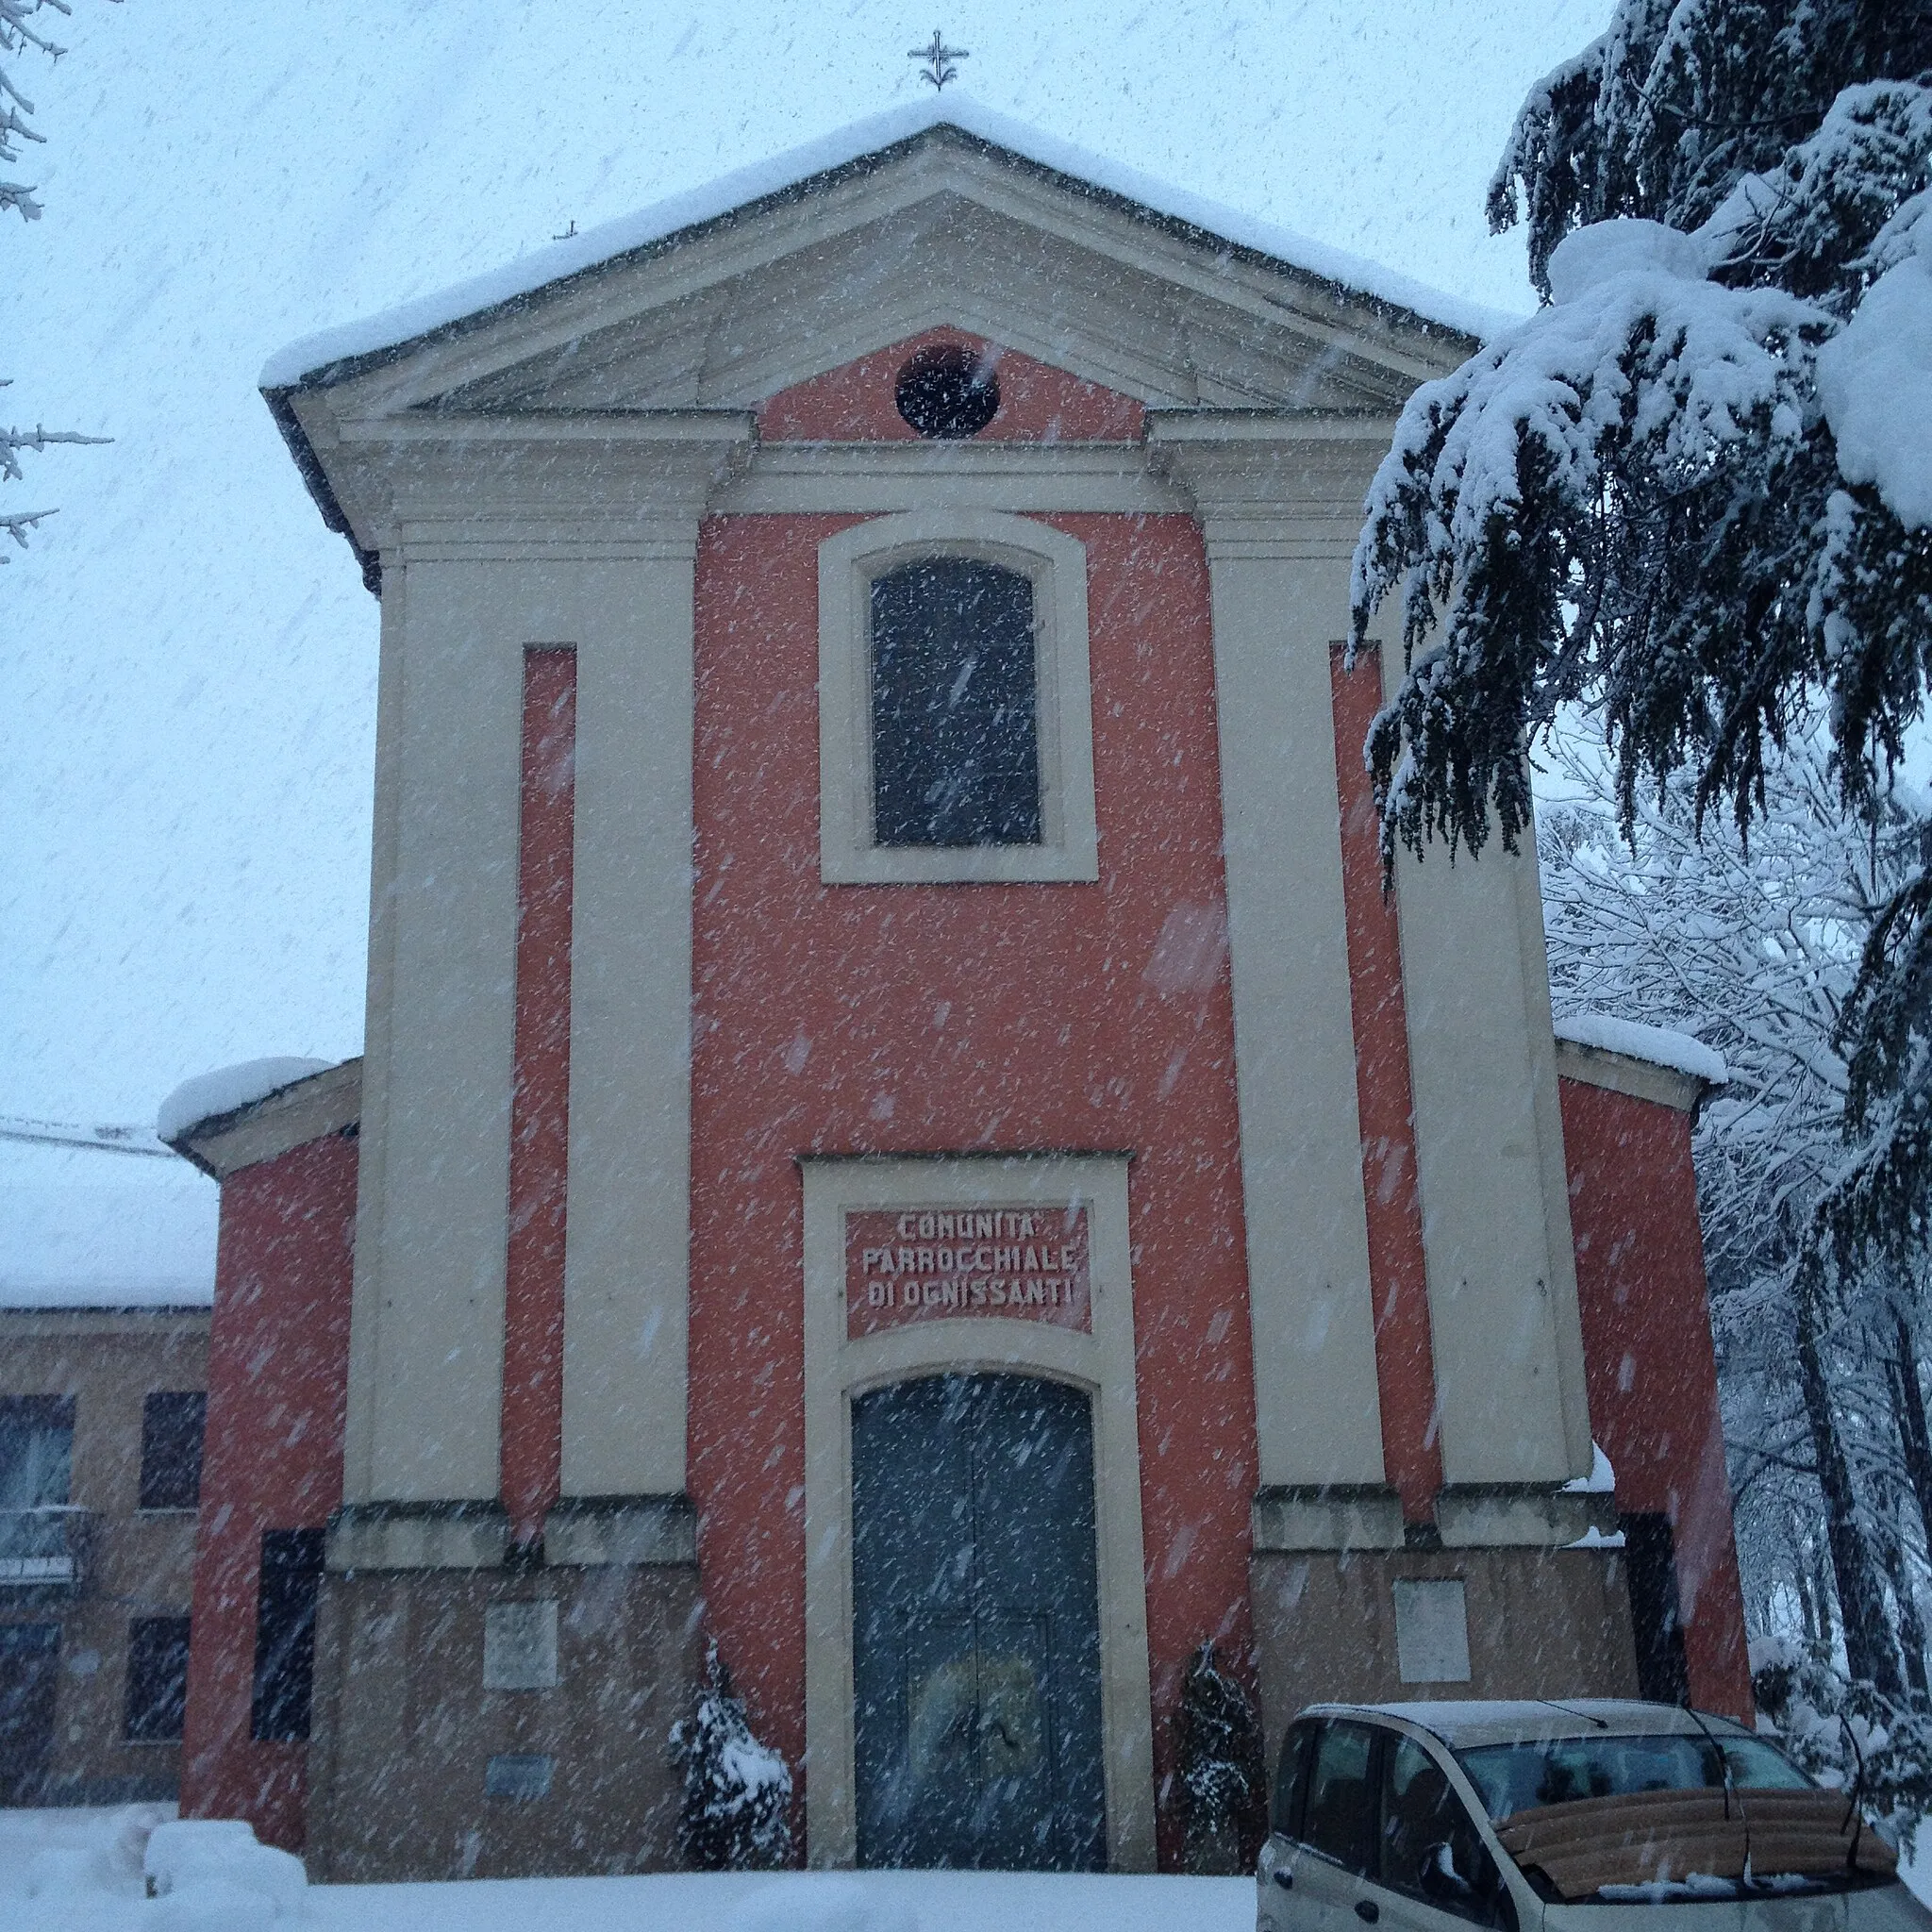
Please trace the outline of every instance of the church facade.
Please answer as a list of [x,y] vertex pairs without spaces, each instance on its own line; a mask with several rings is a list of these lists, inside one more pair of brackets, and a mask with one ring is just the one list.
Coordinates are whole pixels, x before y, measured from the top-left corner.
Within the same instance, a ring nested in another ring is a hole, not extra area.
[[1206,1641],[1257,1695],[1269,1739],[1318,1697],[1681,1693],[1742,1715],[1750,1702],[1688,1140],[1701,1082],[1661,1058],[1555,1038],[1533,858],[1405,861],[1385,895],[1360,744],[1401,653],[1342,654],[1358,507],[1405,396],[1473,348],[1454,321],[984,120],[929,112],[525,264],[514,283],[484,284],[278,358],[264,389],[310,490],[383,603],[366,1055],[187,1131],[176,1144],[225,1183],[183,1769],[184,1811],[244,1816],[337,1879],[642,1869],[675,1862],[678,1776],[665,1747],[715,1641],[760,1733],[792,1767],[799,1854],[814,1865],[963,1863],[1148,1871],[1181,1858],[1174,1720],[1186,1659]]

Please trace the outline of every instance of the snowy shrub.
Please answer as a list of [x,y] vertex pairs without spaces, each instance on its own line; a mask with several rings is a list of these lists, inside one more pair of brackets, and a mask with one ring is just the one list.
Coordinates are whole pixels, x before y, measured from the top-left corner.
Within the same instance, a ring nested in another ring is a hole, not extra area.
[[1255,1703],[1242,1684],[1220,1666],[1212,1640],[1203,1642],[1189,1659],[1175,1720],[1177,1777],[1183,1811],[1187,1869],[1206,1875],[1238,1875],[1253,1869],[1265,1831],[1266,1803],[1262,1740]]
[[669,1740],[685,1776],[678,1835],[680,1851],[688,1866],[700,1871],[774,1870],[790,1862],[791,1775],[781,1755],[754,1736],[741,1700],[733,1691],[729,1674],[714,1641],[708,1650],[707,1679],[692,1715],[673,1724]]
[[1775,1728],[1778,1740],[1792,1758],[1824,1783],[1855,1794],[1869,1817],[1888,1820],[1907,1847],[1932,1803],[1932,1720],[1880,1693],[1869,1683],[1847,1679],[1795,1642],[1776,1638],[1758,1638],[1751,1643],[1753,1691],[1761,1713]]
[[307,1917],[307,1876],[302,1861],[291,1854],[258,1842],[249,1823],[231,1820],[190,1820],[158,1824],[148,1837],[143,1867],[154,1902],[142,1922],[155,1932],[249,1932]]

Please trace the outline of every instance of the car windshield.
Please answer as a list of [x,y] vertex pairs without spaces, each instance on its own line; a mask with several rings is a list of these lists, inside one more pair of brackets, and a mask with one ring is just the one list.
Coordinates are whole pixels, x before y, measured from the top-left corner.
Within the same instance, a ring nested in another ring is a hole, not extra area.
[[1767,1742],[1749,1737],[1708,1738],[1701,1735],[1596,1735],[1470,1748],[1457,1754],[1493,1822],[1528,1809],[1585,1799],[1643,1792],[1723,1787],[1727,1766],[1732,1786],[1746,1790],[1805,1790],[1813,1782]]

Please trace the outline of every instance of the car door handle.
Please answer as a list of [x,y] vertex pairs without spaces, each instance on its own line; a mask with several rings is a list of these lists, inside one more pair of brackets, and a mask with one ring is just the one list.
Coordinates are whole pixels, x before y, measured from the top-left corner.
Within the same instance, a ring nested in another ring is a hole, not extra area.
[[1276,1867],[1273,1874],[1274,1882],[1284,1890],[1291,1890],[1293,1882],[1292,1872],[1286,1867]]
[[1363,1899],[1357,1902],[1355,1906],[1356,1914],[1365,1923],[1374,1924],[1379,1920],[1379,1906],[1373,1900]]

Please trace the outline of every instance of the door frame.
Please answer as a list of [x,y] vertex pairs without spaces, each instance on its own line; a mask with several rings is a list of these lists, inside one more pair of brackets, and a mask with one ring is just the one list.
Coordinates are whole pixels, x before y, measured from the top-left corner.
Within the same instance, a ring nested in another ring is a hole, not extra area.
[[[851,1868],[857,1852],[852,1589],[851,1402],[854,1396],[895,1381],[936,1373],[1019,1374],[1067,1383],[1088,1393],[1092,1414],[1103,1753],[1109,1870],[1148,1873],[1155,1869],[1155,1802],[1125,1155],[1047,1155],[1038,1157],[804,1158],[804,1256],[807,1820],[809,1862],[816,1867]],[[1007,1317],[942,1318],[846,1340],[844,1214],[867,1209],[1026,1206],[1085,1205],[1089,1213],[1091,1334]]]

